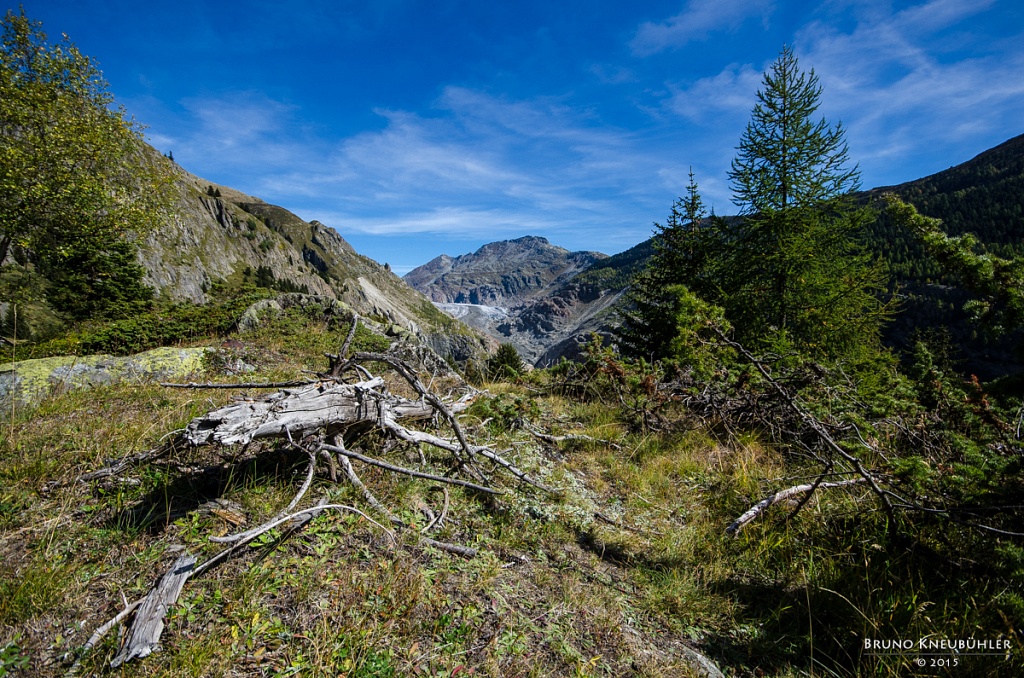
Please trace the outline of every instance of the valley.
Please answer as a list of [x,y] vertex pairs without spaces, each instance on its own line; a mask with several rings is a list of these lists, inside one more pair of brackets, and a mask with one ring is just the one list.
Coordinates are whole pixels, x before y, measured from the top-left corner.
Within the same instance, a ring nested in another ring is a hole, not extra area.
[[[528,363],[546,368],[564,358],[579,358],[580,348],[594,332],[610,341],[618,322],[624,291],[654,253],[654,238],[612,257],[587,252],[571,253],[534,236],[492,243],[471,254],[439,257],[407,274],[404,279],[444,311],[497,341],[512,343]],[[868,232],[867,247],[892,275],[892,287],[902,299],[885,335],[887,343],[897,351],[908,351],[917,332],[942,332],[952,339],[953,360],[965,371],[989,380],[1024,369],[1024,363],[1013,349],[1020,340],[1012,336],[995,343],[970,332],[962,306],[971,297],[940,269],[910,233],[880,218]],[[857,194],[859,200],[872,201],[887,193],[900,196],[945,223],[952,234],[971,233],[992,252],[1013,255],[1023,252],[1020,220],[1024,210],[1024,138],[1024,134],[936,175],[894,186],[881,187]]]

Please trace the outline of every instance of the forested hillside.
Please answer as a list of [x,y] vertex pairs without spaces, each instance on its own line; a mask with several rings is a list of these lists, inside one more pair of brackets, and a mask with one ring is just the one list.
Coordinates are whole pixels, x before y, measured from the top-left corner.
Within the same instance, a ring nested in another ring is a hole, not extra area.
[[[891,273],[890,288],[900,296],[898,310],[886,332],[886,341],[901,351],[907,351],[916,337],[926,336],[944,351],[957,369],[985,380],[1020,372],[1024,367],[1020,346],[1024,336],[1019,331],[995,336],[972,323],[964,307],[972,298],[957,275],[947,270],[927,250],[920,239],[882,213],[869,232],[869,245]],[[863,200],[875,200],[886,194],[894,194],[916,207],[921,214],[941,220],[943,230],[951,236],[969,234],[977,240],[976,251],[1009,259],[1024,254],[1024,138],[1022,134],[963,163],[928,177],[895,186],[877,188],[859,195]]]
[[[875,188],[867,193],[868,198],[892,192],[913,205],[923,214],[942,220],[945,230],[953,236],[971,232],[991,251],[1002,256],[1024,254],[1024,135],[1020,135],[963,163],[933,175],[899,185]],[[879,244],[878,251],[884,255],[893,275],[899,281],[937,282],[944,276],[937,264],[911,235],[884,219],[873,230],[872,238]]]

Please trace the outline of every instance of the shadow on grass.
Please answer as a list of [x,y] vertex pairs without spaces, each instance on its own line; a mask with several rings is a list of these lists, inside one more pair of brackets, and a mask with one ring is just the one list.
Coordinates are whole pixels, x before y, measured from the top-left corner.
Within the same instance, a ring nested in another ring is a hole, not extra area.
[[[878,655],[865,650],[865,640],[916,642],[923,638],[998,638],[1007,631],[992,603],[997,593],[981,579],[973,579],[968,568],[941,558],[935,551],[903,534],[893,534],[861,551],[852,550],[806,584],[734,575],[709,583],[708,591],[737,602],[735,622],[729,629],[709,633],[702,644],[710,656],[725,666],[744,667],[770,675],[793,670],[831,676],[977,675],[998,676],[1019,676],[1019,667],[1001,657],[957,657],[957,665],[952,664],[953,653],[938,657],[918,655],[916,651]],[[961,617],[961,622],[952,626],[945,617]],[[927,661],[922,671],[918,660]]]
[[297,474],[308,465],[308,457],[302,452],[286,446],[280,446],[259,451],[255,454],[236,461],[190,465],[175,469],[163,466],[144,469],[143,474],[149,473],[158,475],[148,483],[156,485],[129,508],[114,513],[107,521],[108,528],[151,534],[159,533],[174,521],[235,490],[282,483],[291,485]]

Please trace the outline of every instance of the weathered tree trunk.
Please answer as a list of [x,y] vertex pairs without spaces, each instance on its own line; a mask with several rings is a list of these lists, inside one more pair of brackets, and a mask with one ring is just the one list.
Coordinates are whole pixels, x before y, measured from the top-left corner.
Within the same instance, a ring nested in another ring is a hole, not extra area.
[[298,388],[283,390],[259,400],[248,400],[221,407],[193,420],[186,429],[184,437],[187,442],[196,446],[218,443],[223,445],[246,444],[256,439],[287,436],[289,432],[297,437],[306,432],[328,427],[344,427],[360,423],[377,423],[384,419],[425,418],[435,414],[434,406],[425,401],[414,401],[382,394],[378,389],[384,385],[383,379],[379,377],[354,384],[340,384],[328,381],[319,382]]

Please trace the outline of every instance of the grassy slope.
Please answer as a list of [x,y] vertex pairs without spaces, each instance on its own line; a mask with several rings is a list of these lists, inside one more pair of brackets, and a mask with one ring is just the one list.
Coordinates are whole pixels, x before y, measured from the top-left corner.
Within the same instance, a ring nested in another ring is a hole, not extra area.
[[[910,675],[910,660],[865,658],[858,649],[862,638],[989,637],[1006,631],[978,611],[995,595],[984,582],[879,538],[879,515],[863,492],[822,494],[790,522],[783,507],[731,540],[723,528],[780,481],[782,458],[752,437],[726,447],[704,428],[669,434],[631,432],[621,411],[592,394],[535,396],[525,387],[496,385],[463,419],[473,438],[509,452],[516,462],[564,491],[556,499],[516,486],[489,503],[454,488],[450,515],[436,537],[481,549],[471,561],[403,541],[394,547],[376,527],[349,515],[326,515],[286,542],[265,541],[189,584],[168,619],[162,651],[127,667],[123,675],[218,676],[688,675],[685,646],[692,643],[738,675],[797,675],[827,667],[838,675]],[[0,667],[25,662],[28,676],[60,676],[93,630],[147,590],[183,547],[203,557],[218,550],[206,537],[234,530],[223,518],[200,507],[219,496],[237,503],[253,525],[274,514],[291,499],[305,469],[306,455],[284,447],[180,450],[168,460],[134,470],[122,482],[45,488],[101,466],[106,460],[149,449],[197,415],[229,400],[231,392],[118,386],[55,396],[0,427]],[[322,365],[322,352],[336,347],[342,333],[292,315],[258,333],[241,336],[246,360],[260,364],[260,372],[245,379],[287,379]],[[424,483],[359,468],[365,482],[404,519],[422,524],[421,503],[438,508],[441,496]],[[511,422],[522,416],[555,433],[584,433],[618,443],[564,444],[561,450],[545,449]],[[371,511],[356,491],[318,476],[306,502],[322,495]],[[116,633],[83,659],[83,674],[99,673],[116,651]],[[1020,665],[995,659],[967,669],[1010,676]],[[415,454],[392,452],[398,463],[414,464]]]

